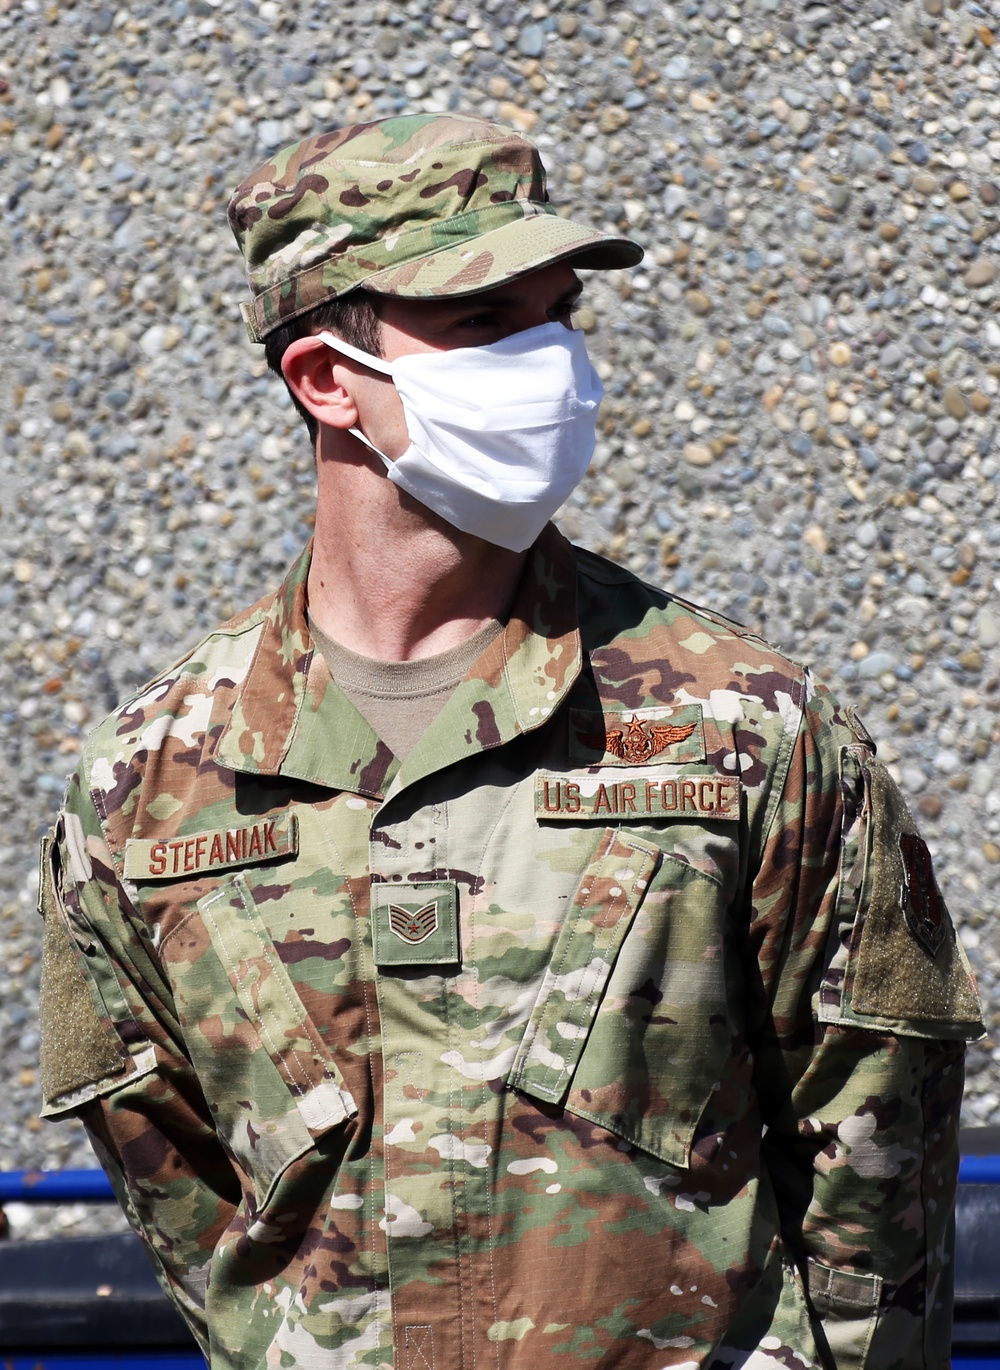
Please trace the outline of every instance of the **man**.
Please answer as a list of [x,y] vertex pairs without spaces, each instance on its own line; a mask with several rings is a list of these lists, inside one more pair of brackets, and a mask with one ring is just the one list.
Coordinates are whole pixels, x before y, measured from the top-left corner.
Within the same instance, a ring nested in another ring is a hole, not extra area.
[[254,293],[247,324],[283,374],[316,442],[318,495],[315,541],[282,586],[120,707],[92,737],[45,861],[44,1089],[47,1115],[80,1114],[125,1208],[214,1367],[538,1368],[583,1362],[611,1366],[945,1366],[949,1355],[949,1231],[964,1040],[980,1032],[976,992],[915,826],[862,725],[798,668],[741,628],[645,586],[624,570],[567,544],[547,522],[591,455],[599,386],[570,323],[579,266],[608,270],[637,263],[640,248],[552,213],[536,151],[510,132],[473,118],[394,118],[312,138],[276,156],[237,190],[230,211]]

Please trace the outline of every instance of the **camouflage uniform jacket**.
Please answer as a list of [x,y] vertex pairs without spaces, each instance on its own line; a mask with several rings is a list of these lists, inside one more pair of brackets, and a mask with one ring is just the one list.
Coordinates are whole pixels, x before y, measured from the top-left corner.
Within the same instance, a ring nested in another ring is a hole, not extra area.
[[305,626],[306,555],[278,593],[207,638],[189,657],[131,698],[92,736],[45,863],[44,1087],[48,1115],[80,1111],[129,1215],[215,1367],[395,1367],[399,1370],[528,1370],[582,1363],[638,1370],[715,1366],[946,1366],[949,1353],[949,1230],[964,1038],[978,1033],[975,989],[912,822],[865,734],[806,673],[736,626],[654,590],[548,529],[532,552],[511,618],[401,766],[332,682]]

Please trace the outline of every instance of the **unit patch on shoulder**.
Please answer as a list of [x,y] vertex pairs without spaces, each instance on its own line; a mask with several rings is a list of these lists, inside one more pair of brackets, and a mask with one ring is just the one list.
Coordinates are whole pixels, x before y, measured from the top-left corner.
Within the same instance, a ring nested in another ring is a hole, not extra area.
[[233,867],[250,866],[296,855],[298,851],[298,833],[296,817],[288,812],[260,818],[250,823],[161,840],[129,839],[126,844],[124,871],[126,878],[142,881],[175,879],[190,875],[205,874]]
[[936,956],[945,938],[948,919],[948,912],[937,884],[929,851],[924,840],[915,833],[902,832],[898,840],[903,869],[900,896],[905,918],[910,929],[932,957]]
[[701,705],[693,704],[668,707],[657,707],[613,713],[575,709],[570,712],[569,762],[575,765],[623,765],[632,766],[670,763],[693,764],[705,761],[705,749]]
[[850,1005],[857,1014],[953,1025],[980,1022],[980,1007],[972,976],[933,872],[930,854],[893,779],[882,762],[870,760],[863,763],[868,828],[867,865],[861,897],[861,935],[853,957],[855,966]]

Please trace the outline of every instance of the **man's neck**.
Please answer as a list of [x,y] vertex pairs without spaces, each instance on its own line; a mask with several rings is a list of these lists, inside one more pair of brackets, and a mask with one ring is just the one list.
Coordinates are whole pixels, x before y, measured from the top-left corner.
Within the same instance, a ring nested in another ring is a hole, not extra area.
[[492,619],[505,619],[520,579],[527,553],[512,552],[451,528],[386,479],[380,468],[361,459],[341,459],[321,446],[314,551],[308,584],[310,614],[329,637],[358,654],[386,661],[415,660],[446,651],[473,636]]

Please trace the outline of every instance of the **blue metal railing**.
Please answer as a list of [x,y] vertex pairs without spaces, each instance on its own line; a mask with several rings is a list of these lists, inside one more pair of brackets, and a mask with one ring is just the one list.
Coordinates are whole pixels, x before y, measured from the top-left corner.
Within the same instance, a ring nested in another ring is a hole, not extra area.
[[975,1183],[1000,1184],[1000,1155],[964,1156],[960,1161],[959,1178],[960,1183]]
[[[93,1202],[114,1201],[114,1193],[103,1171],[95,1169],[68,1169],[55,1171],[24,1170],[20,1171],[0,1171],[0,1204],[18,1201],[30,1203]],[[1000,1155],[964,1156],[960,1161],[959,1183],[1000,1184]]]
[[[16,1353],[4,1353],[2,1362],[3,1370],[206,1370],[206,1364],[200,1353],[150,1350],[131,1352],[110,1349],[96,1352],[75,1352],[45,1351],[23,1355]],[[980,1370],[974,1364],[966,1370]]]
[[112,1188],[104,1172],[96,1169],[68,1169],[51,1171],[30,1170],[12,1171],[0,1171],[0,1204],[17,1201],[23,1203],[102,1202],[115,1200]]
[[[1,1370],[206,1370],[204,1359],[195,1347],[145,1347],[130,1349],[123,1346],[107,1346],[98,1350],[44,1345],[36,1349],[14,1350],[0,1349]],[[28,1203],[113,1202],[115,1195],[104,1172],[96,1169],[0,1171],[0,1205],[16,1202]]]
[[[204,1362],[197,1351],[147,1349],[132,1351],[115,1348],[101,1351],[43,1350],[26,1355],[5,1353],[2,1360],[3,1370],[204,1370]],[[54,1171],[0,1171],[0,1204],[16,1202],[38,1203],[107,1202],[115,1200],[112,1188],[103,1171],[95,1169],[69,1169]],[[1000,1185],[1000,1155],[972,1155],[960,1159],[959,1183]],[[1000,1370],[1000,1359],[971,1345],[964,1354],[960,1349],[951,1362],[956,1370]]]

